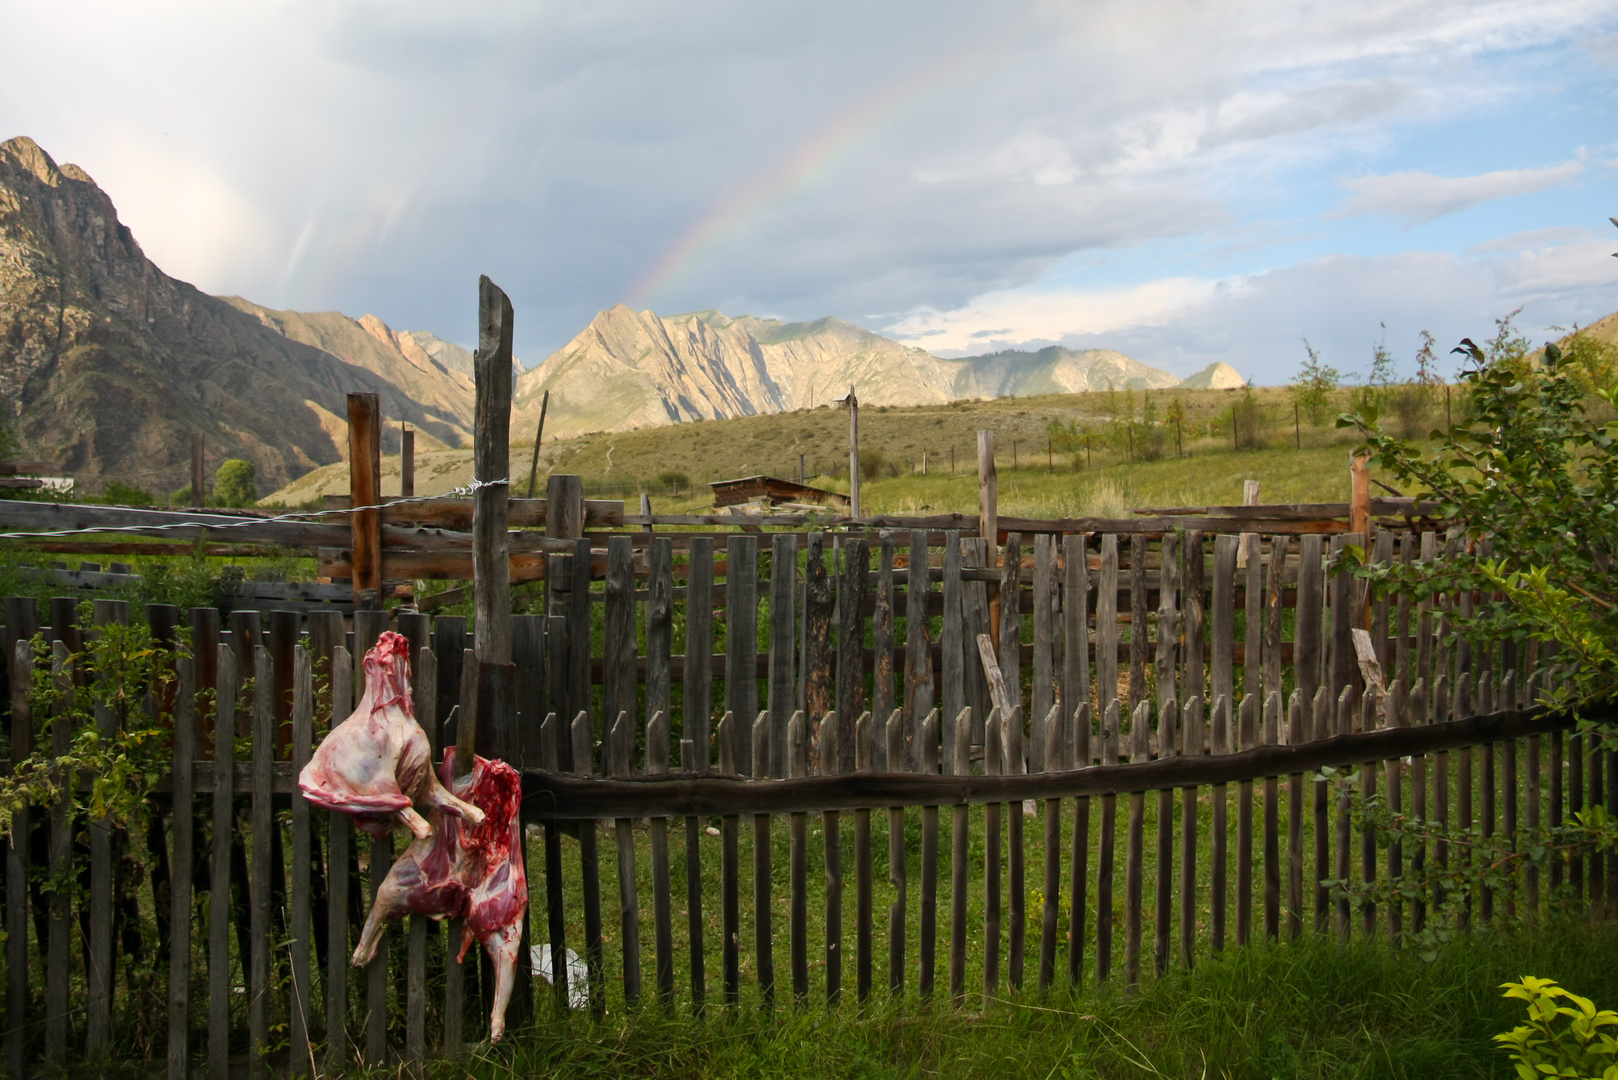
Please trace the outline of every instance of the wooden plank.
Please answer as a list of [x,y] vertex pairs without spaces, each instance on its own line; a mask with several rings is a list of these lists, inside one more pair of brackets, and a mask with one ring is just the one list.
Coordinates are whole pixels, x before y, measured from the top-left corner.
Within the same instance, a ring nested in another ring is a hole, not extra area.
[[1212,651],[1210,674],[1213,699],[1226,698],[1234,705],[1237,700],[1234,687],[1234,580],[1238,550],[1237,537],[1225,535],[1215,538],[1214,578],[1212,585],[1212,604],[1211,621]]
[[972,727],[968,740],[973,745],[981,745],[990,707],[987,680],[978,657],[980,636],[990,631],[988,584],[971,576],[984,571],[977,570],[986,560],[986,542],[978,537],[962,540],[962,571],[964,580],[962,616],[964,677],[965,681],[963,707],[969,708]]
[[[1253,839],[1254,830],[1253,815],[1254,793],[1252,780],[1242,780],[1238,786],[1238,841],[1236,886],[1237,900],[1237,944],[1244,947],[1251,942],[1253,885],[1254,877]],[[1256,744],[1260,721],[1260,700],[1255,694],[1247,693],[1242,696],[1240,706],[1240,750],[1249,750]]]
[[[112,997],[114,984],[113,919],[113,837],[110,820],[97,816],[89,821],[90,856],[89,939],[85,958],[87,1001],[86,1014],[86,1047],[88,1055],[99,1056],[105,1052],[110,1037]],[[96,600],[93,611],[94,636],[101,637],[101,627],[112,623],[128,624],[128,602]],[[118,721],[117,715],[109,705],[98,701],[94,708],[94,722],[98,735],[109,743],[115,738]]]
[[728,567],[727,573],[728,601],[726,609],[726,659],[725,682],[726,709],[736,717],[732,734],[736,769],[740,775],[752,775],[752,723],[746,718],[756,716],[761,709],[756,672],[758,601],[757,593],[758,539],[753,536],[730,536],[727,545]]
[[[712,538],[693,538],[690,555],[686,610],[686,657],[688,665],[695,665],[698,671],[708,671],[713,650],[712,591],[714,571]],[[683,679],[683,737],[691,739],[696,769],[705,770],[713,761],[710,733],[712,718],[712,685],[709,679],[699,677]]]
[[[1348,797],[1345,792],[1339,794],[1337,807],[1336,864],[1335,880],[1347,880],[1350,875],[1350,845],[1352,822]],[[1352,686],[1343,685],[1337,697],[1335,732],[1340,736],[1352,733],[1353,717],[1357,707],[1357,696]],[[1346,941],[1351,935],[1350,901],[1346,897],[1338,900],[1337,917],[1339,937]]]
[[[604,613],[602,703],[604,722],[610,727],[602,733],[606,745],[618,750],[615,740],[621,736],[615,725],[621,722],[630,725],[627,730],[632,732],[636,724],[639,697],[635,661],[637,650],[634,587],[634,554],[626,536],[609,540],[608,570],[603,603]],[[609,775],[625,775],[633,768],[632,762],[615,753],[610,755],[604,748],[604,771]],[[634,740],[631,734],[629,741],[632,748]]]
[[[685,817],[688,952],[690,971],[690,983],[693,1007],[698,1014],[702,1012],[706,997],[705,954],[700,839],[702,826],[697,816],[689,815]],[[699,760],[696,756],[693,740],[684,737],[681,741],[681,772],[690,774],[698,770]]]
[[863,674],[864,646],[864,629],[861,615],[869,578],[869,545],[864,539],[844,539],[840,547],[843,566],[838,580],[836,614],[838,625],[836,655],[836,712],[838,727],[836,743],[840,756],[836,764],[838,773],[847,774],[854,772],[856,743],[853,727],[865,704],[865,686]]
[[[1061,845],[1061,799],[1047,799],[1044,808],[1044,874],[1042,884],[1042,897],[1039,974],[1039,987],[1043,992],[1055,981],[1058,928],[1059,924],[1062,858]],[[1043,727],[1045,744],[1039,771],[1060,771],[1067,767],[1064,757],[1064,731],[1066,726],[1062,721],[1060,704],[1052,704]]]
[[[772,859],[771,816],[767,813],[753,816],[754,951],[756,971],[762,999],[766,1008],[773,1007],[775,982],[773,954],[772,911]],[[761,711],[752,726],[753,779],[762,781],[770,779],[770,748],[771,720],[768,711]]]
[[[1226,784],[1215,783],[1212,789],[1210,893],[1211,948],[1216,953],[1223,951],[1225,943],[1227,903],[1228,845],[1228,793]],[[1230,753],[1230,739],[1232,699],[1222,694],[1216,701],[1211,719],[1210,750],[1211,755],[1224,755]],[[1215,685],[1220,681],[1216,674]]]
[[1028,750],[1030,771],[1046,772],[1046,720],[1056,700],[1056,681],[1053,651],[1057,626],[1059,597],[1057,591],[1055,538],[1042,533],[1034,538],[1033,627],[1033,648],[1030,726]]
[[943,612],[940,633],[941,659],[940,669],[942,714],[946,722],[942,734],[942,768],[947,773],[954,771],[955,738],[953,726],[966,704],[966,684],[965,677],[967,665],[966,642],[964,635],[964,583],[961,578],[962,562],[961,535],[957,532],[950,532],[945,539],[942,591]]
[[209,940],[209,1006],[208,1063],[210,1080],[229,1080],[231,971],[229,943],[230,931],[230,873],[233,824],[233,795],[234,769],[229,767],[233,754],[233,739],[222,736],[233,728],[238,687],[236,657],[228,645],[217,646],[216,720],[221,736],[214,741],[213,760],[215,764],[212,813],[213,835],[210,861]]
[[[1060,700],[1064,719],[1071,721],[1081,704],[1090,704],[1088,581],[1089,574],[1085,547],[1087,538],[1081,534],[1062,537],[1062,585],[1061,608],[1063,654],[1063,671]],[[1062,767],[1073,767],[1071,760]]]
[[[606,984],[601,914],[599,848],[596,827],[593,822],[585,822],[579,827],[579,842],[584,910],[585,956],[591,1012],[598,1016],[604,1013]],[[571,726],[573,748],[574,774],[587,777],[596,775],[591,725],[588,713],[581,711],[575,716]]]
[[1195,699],[1206,702],[1207,695],[1204,666],[1205,560],[1203,533],[1196,531],[1187,531],[1182,555],[1182,604],[1184,612],[1182,657],[1183,667],[1181,691],[1185,702]]
[[1317,690],[1321,687],[1322,655],[1322,621],[1324,582],[1322,556],[1322,540],[1318,537],[1304,537],[1300,542],[1294,651],[1294,676],[1296,686],[1307,706],[1313,708]]
[[[665,538],[657,538],[648,551],[649,593],[645,610],[645,630],[646,648],[645,711],[647,718],[646,764],[649,771],[654,753],[662,763],[661,771],[666,773],[670,756],[667,723],[672,711],[672,693],[671,656],[674,618],[672,592],[672,543]],[[661,745],[655,748],[650,741],[654,732],[651,719],[660,713],[664,716]]]
[[[1271,537],[1267,584],[1264,595],[1263,630],[1263,676],[1261,684],[1266,701],[1270,693],[1282,693],[1284,689],[1282,679],[1283,657],[1283,629],[1285,606],[1285,584],[1286,568],[1290,552],[1290,537],[1279,535]],[[1244,657],[1244,662],[1251,663],[1251,658]]]
[[[632,819],[618,816],[614,821],[617,858],[623,985],[625,997],[632,1004],[639,999],[641,990],[640,945],[640,916]],[[620,710],[610,736],[614,759],[608,771],[621,776],[633,772],[634,722],[629,712]]]
[[[729,814],[721,817],[721,943],[722,979],[726,1003],[733,1006],[740,1000],[740,905],[739,882],[739,815]],[[719,759],[718,771],[720,776],[737,776],[734,729],[736,725],[735,714],[726,710],[716,729]]]
[[[1362,688],[1350,632],[1356,621],[1353,600],[1356,582],[1351,573],[1331,574],[1329,581],[1330,619],[1330,634],[1328,641],[1329,685],[1334,696],[1340,695],[1342,688],[1352,686],[1358,693]],[[1344,549],[1351,544],[1363,547],[1365,537],[1354,533],[1337,535],[1332,538],[1330,568],[1334,568],[1342,561]]]
[[[1168,702],[1177,700],[1176,689],[1178,630],[1177,600],[1179,569],[1177,538],[1171,534],[1163,537],[1160,550],[1161,563],[1156,651],[1154,668],[1157,684],[1157,698],[1161,716],[1166,714],[1161,711]],[[1165,732],[1171,736],[1170,741],[1172,747],[1172,732]]]
[[[1264,905],[1265,933],[1267,940],[1274,942],[1279,939],[1280,914],[1279,791],[1279,782],[1277,776],[1266,776],[1264,782],[1263,831]],[[1271,692],[1266,698],[1260,741],[1262,745],[1281,745],[1282,718],[1282,702],[1280,690]]]
[[[1314,830],[1315,932],[1323,936],[1329,930],[1329,889],[1321,883],[1334,877],[1330,856],[1330,835],[1328,821],[1328,784],[1323,780],[1315,780],[1314,787],[1313,823]],[[1312,704],[1312,741],[1320,741],[1335,735],[1330,690],[1324,686],[1318,686]]]
[[777,779],[787,776],[789,744],[787,728],[795,700],[795,650],[797,621],[795,608],[798,582],[797,567],[798,542],[795,536],[772,536],[770,598],[770,664],[767,705],[772,725],[770,740],[772,755],[769,774]]
[[[654,916],[655,976],[659,997],[666,1008],[672,1008],[675,980],[674,971],[671,880],[668,841],[668,818],[661,816],[650,818],[650,846]],[[646,737],[645,772],[649,776],[665,776],[669,770],[669,721],[667,712],[661,708],[653,712],[647,724]],[[565,958],[559,955],[553,963],[553,971],[559,970],[555,965]]]
[[[390,965],[390,934],[385,933],[378,944],[376,954],[366,968],[366,1037],[365,1060],[372,1065],[384,1064],[389,1060],[391,1050],[388,1032]],[[394,850],[393,839],[389,837],[371,837],[370,848],[369,885],[367,910],[375,904],[380,890],[393,863]]]
[[[1411,758],[1411,810],[1416,820],[1427,820],[1428,807],[1427,788],[1428,761],[1425,754],[1417,754]],[[1418,678],[1409,696],[1409,715],[1405,727],[1424,725],[1427,721],[1428,698],[1426,679]],[[1426,842],[1418,842],[1410,853],[1411,876],[1413,880],[1424,880],[1426,869]],[[1418,896],[1413,902],[1411,918],[1411,931],[1419,934],[1425,928],[1426,901]]]
[[[911,532],[910,537],[911,572],[907,578],[905,690],[904,714],[905,734],[905,771],[918,771],[921,756],[920,729],[927,715],[932,711],[937,697],[928,620],[931,603],[931,577],[927,570],[927,546],[925,533]],[[900,768],[889,761],[887,767],[894,772]]]
[[1264,610],[1265,590],[1262,561],[1262,541],[1259,534],[1251,532],[1240,535],[1240,570],[1244,576],[1245,628],[1245,645],[1242,662],[1243,670],[1242,693],[1253,695],[1258,702],[1263,702],[1263,643],[1265,624]]
[[1141,534],[1131,536],[1130,559],[1130,602],[1131,618],[1129,660],[1129,682],[1128,707],[1132,710],[1146,698],[1145,666],[1149,642],[1148,637],[1147,538]]
[[[1404,808],[1404,778],[1402,760],[1395,758],[1387,763],[1387,803],[1390,813],[1396,817],[1402,816]],[[1389,690],[1389,723],[1393,726],[1406,726],[1409,716],[1407,685],[1396,678]],[[1391,837],[1388,852],[1388,874],[1390,882],[1401,880],[1404,874],[1403,841],[1400,836]],[[1388,906],[1390,940],[1399,941],[1403,930],[1403,902],[1395,898]]]
[[[969,806],[962,803],[952,806],[951,847],[951,927],[949,973],[951,998],[958,1004],[964,1000],[968,905],[969,857]],[[957,716],[954,726],[951,773],[957,777],[970,774],[970,749],[971,719],[964,713]]]
[[[1194,966],[1197,934],[1197,857],[1199,825],[1197,802],[1198,786],[1189,785],[1181,788],[1181,869],[1180,920],[1182,963],[1187,970]],[[1200,758],[1205,751],[1206,740],[1203,728],[1203,703],[1201,697],[1190,697],[1183,710],[1180,752],[1184,757]]]
[[262,1051],[268,1044],[271,1011],[270,960],[271,932],[270,882],[273,848],[269,841],[274,825],[271,783],[275,738],[274,709],[274,664],[269,650],[258,646],[252,717],[251,867],[250,888],[251,947],[248,989],[250,1050],[248,1056],[249,1076],[268,1076],[268,1062]]
[[[939,812],[938,804],[928,804],[922,810],[921,889],[919,919],[919,962],[918,993],[924,1002],[930,1000],[934,990],[937,937],[937,907]],[[922,748],[921,771],[930,776],[939,774],[941,754],[941,717],[935,708],[923,719],[921,733]],[[899,835],[903,838],[903,816]]]
[[377,609],[380,602],[382,579],[382,548],[380,512],[376,508],[380,502],[380,444],[382,421],[378,395],[373,393],[349,393],[347,397],[350,475],[350,505],[359,508],[349,515],[354,605],[357,610]]
[[[197,725],[195,664],[188,655],[176,659],[177,686],[174,712],[171,880],[171,940],[169,954],[167,1080],[190,1080],[190,990],[195,839],[193,766],[196,756]],[[12,980],[9,1017],[19,1033],[26,1013],[27,937],[25,878],[13,877],[8,864],[8,960]],[[32,745],[26,694],[18,696],[18,681],[14,673],[12,685],[12,747]],[[8,1040],[9,1075],[21,1077],[21,1038],[13,1052]],[[14,818],[14,835],[28,836],[26,817]],[[27,656],[18,655],[12,672],[27,671]],[[22,997],[16,995],[18,976],[23,980]]]
[[[1291,773],[1287,779],[1288,877],[1287,916],[1289,938],[1295,939],[1301,936],[1303,924],[1304,896],[1304,844],[1303,777],[1301,773]],[[1299,745],[1307,741],[1310,733],[1307,708],[1300,691],[1294,690],[1288,705],[1287,724],[1284,741],[1286,745]]]
[[1097,693],[1098,707],[1104,715],[1112,703],[1118,699],[1118,643],[1119,635],[1117,606],[1118,576],[1117,535],[1105,534],[1101,541],[1101,562],[1096,599],[1096,645]]
[[[1001,921],[1001,804],[992,802],[984,805],[985,844],[984,849],[984,954],[982,980],[982,1009],[986,1014],[998,996],[1000,971]],[[1003,752],[1002,715],[998,707],[990,714],[985,731],[983,770],[985,777],[999,776],[1003,770],[1002,758]]]
[[[1134,986],[1139,983],[1142,925],[1143,881],[1143,865],[1144,791],[1132,791],[1129,795],[1126,860],[1126,903],[1125,986]],[[1140,701],[1133,710],[1131,722],[1131,762],[1145,761],[1144,747],[1146,739],[1135,735],[1145,736],[1150,721],[1150,702]]]
[[[353,834],[351,820],[347,814],[334,810],[327,812],[328,825],[327,964],[325,984],[326,1028],[325,1068],[329,1072],[339,1072],[346,1068],[350,1055],[348,1028],[349,1000],[348,984],[349,956],[349,892]],[[347,718],[352,708],[353,669],[348,649],[339,644],[333,647],[331,655],[331,711],[328,727],[335,727]],[[218,859],[219,837],[216,831],[213,873],[217,876],[222,873]],[[210,957],[210,977],[224,966],[215,964]]]
[[[1157,791],[1157,850],[1155,916],[1156,937],[1155,972],[1160,977],[1167,973],[1171,958],[1173,901],[1174,831],[1174,794],[1172,788],[1164,787]],[[1178,748],[1174,734],[1178,727],[1178,706],[1172,695],[1159,703],[1159,758],[1174,757]],[[1165,554],[1165,565],[1171,565],[1171,554]],[[1172,662],[1164,670],[1173,672]],[[1167,623],[1172,627],[1172,617]]]
[[[875,605],[871,622],[872,644],[874,663],[871,687],[871,714],[878,718],[890,716],[894,708],[894,566],[896,544],[892,536],[884,534],[880,539]],[[898,768],[898,764],[889,762],[886,756],[885,740],[880,733],[875,733],[870,748],[873,771],[887,771],[889,767]]]
[[[290,1072],[314,1074],[309,1020],[312,1015],[311,982],[311,806],[301,793],[291,796],[292,861],[290,896],[289,952],[291,975],[288,1015],[290,1045],[287,1065]],[[294,685],[293,698],[291,764],[294,770],[301,771],[311,757],[313,745],[313,676],[310,653],[299,643],[293,654]]]
[[[854,810],[856,929],[856,1000],[863,1006],[869,998],[872,982],[873,928],[872,865],[870,811],[867,807]],[[872,772],[874,745],[879,739],[869,712],[864,712],[855,724],[856,756],[855,771],[863,774]]]
[[[789,818],[789,953],[794,998],[800,1008],[807,1003],[808,987],[807,887],[807,814],[798,811]],[[791,778],[805,778],[808,774],[808,737],[804,711],[796,710],[789,721],[787,732],[788,743],[787,776]],[[695,887],[700,891],[700,881]]]
[[835,707],[833,669],[834,660],[831,639],[833,608],[833,592],[825,561],[825,534],[813,532],[808,539],[806,568],[804,642],[804,674],[806,713],[818,726]]
[[[1103,983],[1110,975],[1112,960],[1112,934],[1115,917],[1113,903],[1113,880],[1116,833],[1116,795],[1103,795],[1100,822],[1100,839],[1097,858],[1096,902],[1096,980]],[[1106,706],[1101,727],[1101,758],[1103,766],[1116,766],[1119,761],[1119,739],[1120,709],[1118,699],[1114,696]],[[1105,581],[1105,545],[1108,538],[1103,537],[1104,558],[1103,581]]]
[[[428,916],[414,914],[410,916],[406,971],[406,1062],[413,1075],[420,1076],[426,1060],[426,1001]],[[430,689],[438,686],[437,658],[430,648],[423,647],[414,661],[414,681],[422,690],[415,699],[415,717],[429,737],[429,761],[436,762],[440,759],[436,717],[437,694]],[[531,750],[537,764],[543,753],[537,735]],[[424,632],[420,640],[427,640]]]
[[[834,1007],[841,997],[842,967],[843,893],[840,817],[837,810],[822,813],[825,878],[825,961],[827,1002]],[[839,752],[840,727],[835,713],[828,713],[820,723],[820,771],[823,776],[838,775],[842,758]]]
[[[1010,910],[1007,956],[1007,981],[1011,991],[1020,991],[1023,984],[1026,924],[1024,814],[1016,804],[1009,804],[1006,811],[1008,840],[1007,851],[1008,887]],[[1007,721],[1003,721],[1004,748],[1003,771],[1010,776],[1027,775],[1022,706],[1014,704]],[[1003,626],[1007,613],[1002,611]],[[1013,549],[1008,542],[1008,553]]]

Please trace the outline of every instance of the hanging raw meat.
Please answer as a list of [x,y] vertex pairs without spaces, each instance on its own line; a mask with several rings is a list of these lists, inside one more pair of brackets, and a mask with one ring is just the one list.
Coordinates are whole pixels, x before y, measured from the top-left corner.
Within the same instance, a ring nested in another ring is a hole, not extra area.
[[300,774],[299,786],[305,797],[314,803],[351,814],[362,829],[375,836],[385,836],[402,823],[419,839],[429,837],[431,828],[415,807],[438,809],[479,824],[483,812],[446,791],[433,773],[428,738],[414,717],[410,685],[409,644],[402,635],[385,631],[363,659],[365,686],[363,698],[350,717],[328,734]]
[[437,807],[430,814],[430,834],[417,838],[394,864],[379,889],[352,960],[356,968],[370,963],[386,922],[414,913],[440,918],[461,916],[465,921],[459,955],[462,959],[474,939],[481,941],[495,968],[495,989],[490,1021],[490,1041],[499,1041],[505,1029],[504,1015],[511,995],[528,897],[526,873],[521,854],[519,812],[521,796],[521,777],[506,762],[475,756],[471,775],[453,780],[454,747],[445,749],[442,780],[484,814],[479,824],[469,827]]

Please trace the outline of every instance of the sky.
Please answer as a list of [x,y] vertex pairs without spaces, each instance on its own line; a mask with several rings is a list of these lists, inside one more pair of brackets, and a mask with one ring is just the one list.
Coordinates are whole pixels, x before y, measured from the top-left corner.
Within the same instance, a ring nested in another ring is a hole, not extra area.
[[1424,328],[1446,347],[1520,308],[1516,325],[1536,341],[1618,309],[1618,70],[1618,2],[1590,0],[1360,0],[1357,4],[1028,0],[571,2],[78,0],[0,1],[0,139],[24,134],[96,178],[159,267],[206,290],[281,308],[373,313],[391,325],[474,344],[477,275],[488,273],[514,302],[517,356],[535,364],[617,302],[665,314],[709,308],[802,321],[831,314],[946,356],[1056,345],[1113,348],[1181,376],[1223,360],[1260,385],[1285,383],[1305,359],[1304,338],[1335,368],[1361,374],[1384,343],[1408,374]]

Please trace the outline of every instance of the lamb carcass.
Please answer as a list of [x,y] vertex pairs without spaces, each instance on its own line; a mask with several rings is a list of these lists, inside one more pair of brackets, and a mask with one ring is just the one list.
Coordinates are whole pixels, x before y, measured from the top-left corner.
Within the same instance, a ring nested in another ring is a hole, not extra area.
[[473,772],[458,780],[453,779],[454,747],[445,749],[442,778],[457,797],[466,799],[485,814],[478,825],[467,827],[439,806],[430,813],[430,834],[416,839],[391,868],[378,891],[352,960],[357,968],[370,963],[386,923],[413,912],[439,919],[459,916],[465,919],[458,960],[463,959],[474,938],[482,942],[495,967],[495,990],[490,1022],[490,1041],[499,1041],[505,1029],[504,1016],[512,990],[528,893],[525,868],[521,853],[519,813],[522,779],[506,762],[474,756]]
[[364,657],[365,693],[353,713],[326,736],[298,777],[303,795],[314,803],[351,814],[362,829],[375,836],[385,836],[402,823],[409,827],[418,840],[430,837],[430,825],[414,807],[419,805],[480,824],[483,811],[448,792],[433,774],[429,741],[414,716],[410,685],[409,644],[402,635],[385,631]]

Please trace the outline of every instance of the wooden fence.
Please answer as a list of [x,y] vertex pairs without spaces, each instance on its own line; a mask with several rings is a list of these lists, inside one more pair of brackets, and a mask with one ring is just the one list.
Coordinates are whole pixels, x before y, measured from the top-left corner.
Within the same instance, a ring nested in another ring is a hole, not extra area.
[[[1334,568],[1356,534],[1203,532],[1170,528],[1009,536],[997,552],[979,538],[927,528],[854,535],[609,536],[601,553],[583,536],[545,553],[545,613],[512,619],[512,664],[479,663],[464,619],[378,612],[189,612],[155,606],[144,613],[156,639],[181,647],[174,698],[146,703],[173,726],[147,836],[128,836],[66,799],[25,811],[14,824],[5,877],[8,1070],[166,1044],[172,1077],[206,1061],[208,1072],[339,1071],[348,1063],[454,1057],[484,1029],[488,973],[445,952],[446,934],[414,916],[360,973],[346,966],[362,913],[394,856],[391,839],[359,843],[345,816],[312,812],[293,783],[315,740],[358,699],[356,658],[389,627],[411,641],[417,713],[436,750],[475,728],[479,752],[520,766],[533,838],[529,942],[549,942],[553,972],[566,973],[565,948],[582,945],[590,1007],[776,1000],[776,947],[786,952],[781,998],[868,999],[886,959],[887,993],[988,1001],[1021,987],[1117,976],[1127,980],[1261,937],[1398,931],[1429,917],[1421,902],[1357,910],[1333,900],[1322,880],[1400,876],[1465,851],[1380,849],[1313,775],[1323,765],[1351,766],[1395,808],[1487,835],[1561,821],[1570,808],[1618,803],[1618,765],[1555,717],[1521,711],[1548,671],[1533,651],[1450,644],[1445,622],[1474,598],[1390,602]],[[31,702],[28,639],[43,632],[59,691],[90,678],[74,600],[4,602],[12,753],[67,751],[75,734]],[[1555,889],[1601,906],[1618,897],[1618,858],[1576,856],[1477,897],[1476,918],[1537,913]],[[1382,529],[1369,547],[1378,561],[1443,558],[1453,539]],[[536,996],[521,964],[512,1038],[569,989]],[[93,623],[126,621],[124,605],[99,601]],[[120,718],[102,707],[92,722],[113,735]],[[1363,630],[1375,661],[1362,665],[1354,630]],[[886,943],[879,943],[878,900],[887,900]]]

